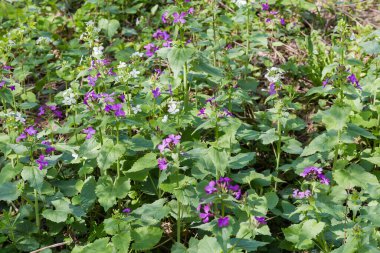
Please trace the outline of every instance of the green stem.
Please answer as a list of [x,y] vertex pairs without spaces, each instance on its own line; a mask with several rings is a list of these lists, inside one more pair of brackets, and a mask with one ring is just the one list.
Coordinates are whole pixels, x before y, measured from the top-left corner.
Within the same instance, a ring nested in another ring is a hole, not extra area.
[[188,98],[189,100],[188,94],[189,90],[187,80],[187,64],[185,61],[183,72],[183,80],[184,84],[183,88],[184,90],[183,97],[184,95],[183,101],[184,99],[184,109],[186,113],[188,109]]
[[34,205],[35,211],[35,215],[37,230],[41,229],[40,228],[40,224],[39,209],[38,198],[38,194],[36,189],[34,189],[34,195],[35,201]]
[[[180,243],[181,241],[181,204],[179,200],[177,199],[178,210],[177,213],[177,242]],[[178,166],[177,173],[177,190],[179,190],[179,168]]]
[[[116,125],[116,143],[119,144],[119,122],[117,122]],[[120,162],[118,157],[117,162],[117,179],[120,178]]]
[[217,9],[216,9],[217,7],[216,0],[214,0],[214,8],[212,25],[213,27],[213,32],[214,48],[213,52],[214,54],[214,66],[216,66],[216,47],[215,49],[216,45],[216,24],[215,26],[216,18],[216,13]]
[[280,119],[279,121],[278,119],[277,126],[277,132],[279,139],[277,142],[276,159],[276,171],[278,170],[280,162],[281,152],[282,132],[281,134],[282,130]]
[[335,147],[334,154],[333,167],[335,170],[336,166],[336,163],[338,158],[340,145],[341,132],[339,129],[338,134],[338,143]]

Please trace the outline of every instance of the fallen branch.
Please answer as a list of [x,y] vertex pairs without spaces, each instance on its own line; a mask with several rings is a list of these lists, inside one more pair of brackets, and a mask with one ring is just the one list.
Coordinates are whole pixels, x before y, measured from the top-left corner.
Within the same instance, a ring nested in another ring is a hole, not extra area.
[[47,246],[31,252],[29,253],[37,253],[42,251],[46,249],[53,248],[65,245],[71,243],[69,242],[63,242],[59,243]]

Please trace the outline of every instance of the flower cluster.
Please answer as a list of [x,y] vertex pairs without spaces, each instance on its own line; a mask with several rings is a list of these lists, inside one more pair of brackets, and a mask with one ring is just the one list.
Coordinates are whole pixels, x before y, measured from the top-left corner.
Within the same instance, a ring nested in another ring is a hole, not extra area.
[[38,159],[37,158],[36,162],[38,165],[40,170],[44,169],[43,168],[48,166],[48,161],[46,160],[44,155],[40,155]]
[[[273,67],[269,69],[265,75],[265,77],[270,83],[268,91],[270,95],[274,95],[277,93],[276,88],[276,84],[280,83],[281,80],[284,72],[281,68]],[[279,86],[281,87],[281,83]]]
[[51,142],[45,140],[40,143],[46,147],[45,152],[48,154],[50,154],[56,150],[55,148],[51,146]]
[[362,88],[359,83],[358,79],[356,78],[355,74],[352,74],[348,76],[347,79],[349,83],[350,81],[350,83],[355,85],[355,87],[361,90],[362,90]]
[[[266,16],[265,22],[269,23],[278,16],[278,11],[272,10],[270,10],[270,6],[269,3],[265,3],[263,4],[262,5],[262,11],[265,12]],[[280,20],[279,21],[282,26],[285,26],[286,24],[286,22],[284,18],[282,17],[278,19]]]
[[62,111],[59,110],[57,106],[53,105],[41,105],[39,108],[38,116],[42,116],[46,114],[46,110],[48,110],[56,117],[62,119],[63,117]]
[[23,133],[22,133],[16,138],[16,142],[20,142],[22,140],[27,138],[27,136],[33,136],[37,134],[37,130],[35,130],[33,126],[30,126],[24,129]]
[[[181,139],[181,135],[176,135],[172,134],[167,137],[168,138],[163,139],[162,143],[158,145],[158,148],[161,154],[165,153],[165,152],[173,150],[173,148],[179,144]],[[166,158],[164,157],[160,157],[157,161],[159,169],[162,170],[166,170],[168,166],[168,162]]]
[[[300,173],[300,176],[308,180],[317,180],[322,184],[328,185],[330,184],[330,180],[323,174],[323,169],[317,167],[312,166],[304,168],[303,172]],[[312,194],[313,193],[309,190],[302,191],[298,189],[294,189],[293,194],[293,198],[300,199],[309,198]]]
[[299,175],[303,177],[303,178],[312,179],[317,179],[319,180],[321,184],[329,185],[330,181],[323,173],[322,170],[324,169],[312,166],[310,167],[306,167],[302,173]]
[[242,197],[242,192],[239,185],[238,184],[234,185],[232,185],[232,179],[227,177],[221,177],[219,180],[215,181],[214,180],[210,181],[208,185],[204,188],[205,192],[209,195],[217,192],[230,193],[238,200]]

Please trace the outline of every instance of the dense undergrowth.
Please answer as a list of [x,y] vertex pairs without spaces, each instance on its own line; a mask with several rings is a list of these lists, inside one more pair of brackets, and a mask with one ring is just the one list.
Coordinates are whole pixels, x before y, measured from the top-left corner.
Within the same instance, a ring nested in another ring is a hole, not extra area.
[[379,252],[380,198],[379,170],[380,162],[380,86],[379,69],[380,36],[377,1],[356,1],[350,2],[291,0],[274,1],[216,0],[134,0],[40,1],[0,1],[0,107],[0,252],[139,252],[303,252],[366,253]]

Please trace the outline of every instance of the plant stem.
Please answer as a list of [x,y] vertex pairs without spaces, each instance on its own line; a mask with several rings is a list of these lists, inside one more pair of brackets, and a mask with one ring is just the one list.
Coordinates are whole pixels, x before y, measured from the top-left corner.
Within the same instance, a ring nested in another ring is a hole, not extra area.
[[[177,199],[178,210],[177,213],[177,242],[180,243],[181,239],[181,204],[179,200]],[[176,175],[177,173],[177,190],[179,190],[179,164]]]
[[40,228],[40,224],[39,209],[38,198],[38,194],[36,189],[34,189],[34,195],[35,201],[34,205],[35,211],[35,215],[37,230],[41,229]]
[[336,168],[336,164],[338,157],[339,153],[340,141],[341,136],[341,132],[339,129],[338,134],[338,143],[335,147],[334,153],[333,168],[334,169]]
[[187,64],[185,61],[183,72],[183,85],[184,83],[183,87],[184,91],[183,93],[184,99],[183,97],[184,103],[184,109],[186,113],[188,109],[188,98],[189,100],[188,94],[189,88],[188,90],[187,75]]
[[278,120],[277,125],[277,132],[279,139],[277,142],[276,159],[276,171],[278,170],[280,162],[281,152],[282,133],[282,128],[280,120]]

